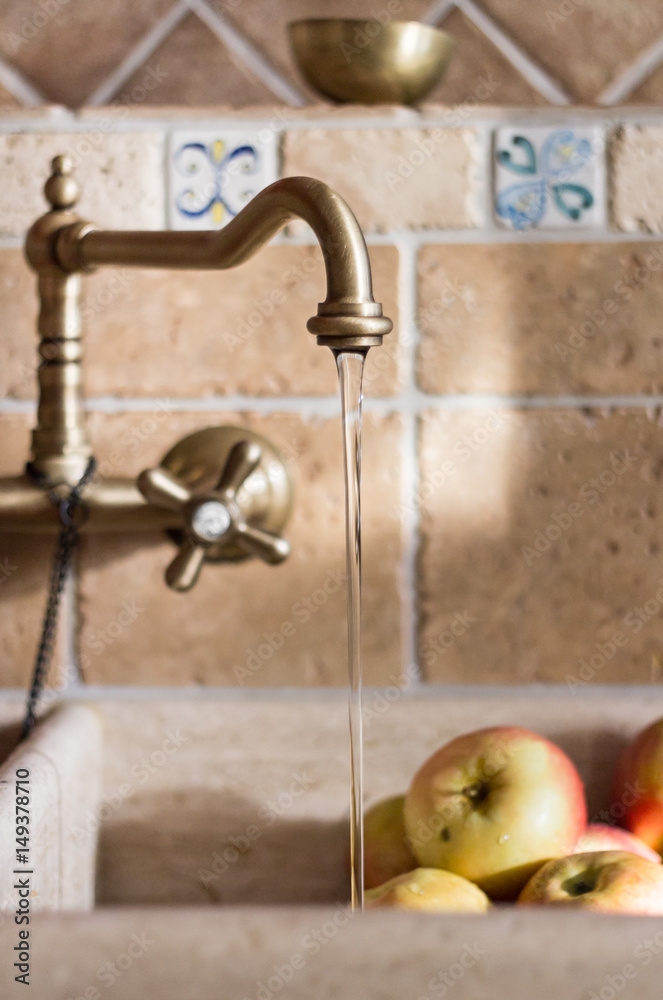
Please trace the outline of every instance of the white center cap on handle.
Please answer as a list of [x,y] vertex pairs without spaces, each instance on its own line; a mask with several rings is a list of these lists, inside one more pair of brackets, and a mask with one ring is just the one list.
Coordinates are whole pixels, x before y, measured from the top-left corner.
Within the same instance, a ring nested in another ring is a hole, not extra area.
[[192,519],[192,526],[196,534],[204,540],[212,542],[218,540],[226,534],[231,525],[231,516],[226,506],[219,502],[211,500],[203,503],[196,510]]

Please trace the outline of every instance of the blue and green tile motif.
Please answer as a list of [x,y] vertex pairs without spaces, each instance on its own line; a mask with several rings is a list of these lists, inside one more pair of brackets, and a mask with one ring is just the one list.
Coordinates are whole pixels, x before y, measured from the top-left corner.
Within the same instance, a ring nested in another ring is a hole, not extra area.
[[169,213],[171,229],[222,229],[262,189],[274,181],[277,175],[275,136],[266,143],[262,132],[260,137],[236,132],[176,132],[171,137],[169,163],[169,180],[170,184]]
[[604,172],[602,135],[598,129],[546,128],[514,129],[499,129],[495,136],[494,167],[495,209],[498,223],[518,231],[536,229],[583,229],[600,227],[604,220]]

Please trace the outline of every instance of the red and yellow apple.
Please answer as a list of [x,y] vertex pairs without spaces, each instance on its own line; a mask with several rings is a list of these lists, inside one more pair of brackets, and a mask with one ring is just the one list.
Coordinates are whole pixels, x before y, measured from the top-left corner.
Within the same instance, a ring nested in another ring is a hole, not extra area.
[[416,866],[416,861],[407,843],[403,813],[405,796],[399,795],[378,802],[365,813],[364,820],[364,882],[366,889],[376,888],[396,876],[412,871]]
[[660,855],[632,833],[620,828],[600,823],[595,823],[587,826],[571,853],[576,854],[601,851],[627,851],[659,864],[662,860]]
[[438,869],[417,868],[413,871],[399,875],[377,888],[370,890],[366,893],[366,909],[393,907],[432,912],[465,912],[484,913],[490,908],[490,901],[484,892],[471,882],[451,872]]
[[617,851],[600,851],[573,855],[552,860],[543,866],[529,881],[520,894],[518,902],[525,904],[549,904],[557,906],[581,908],[597,911],[649,915],[663,915],[663,866],[629,852]]
[[408,840],[418,862],[423,867],[446,869],[477,883],[492,899],[514,899],[524,884],[546,860],[570,853],[587,823],[583,784],[572,762],[560,748],[535,733],[516,727],[493,727],[455,738],[432,755],[417,772],[407,793],[404,814]]
[[663,853],[663,719],[659,719],[643,730],[624,751],[618,764],[613,786],[611,812],[633,833],[657,852]]

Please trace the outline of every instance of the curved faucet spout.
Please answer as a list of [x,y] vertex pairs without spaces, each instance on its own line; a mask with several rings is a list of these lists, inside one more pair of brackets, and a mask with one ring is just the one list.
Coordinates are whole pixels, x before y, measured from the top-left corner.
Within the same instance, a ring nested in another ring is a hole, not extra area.
[[393,322],[382,314],[381,305],[373,300],[370,263],[363,235],[355,217],[343,199],[323,182],[307,177],[290,177],[275,182],[255,196],[230,223],[221,230],[209,232],[163,232],[101,231],[86,223],[77,223],[63,228],[59,233],[55,247],[58,264],[67,272],[93,269],[101,265],[113,265],[192,269],[226,269],[242,264],[288,223],[298,218],[308,223],[318,239],[323,254],[327,280],[327,296],[307,325],[321,343],[336,349],[367,348],[381,344],[383,336],[391,330]]
[[40,336],[39,397],[37,424],[32,437],[33,466],[52,480],[74,485],[84,473],[92,450],[86,428],[82,383],[81,273],[105,265],[184,269],[224,269],[238,266],[256,253],[276,233],[296,217],[309,223],[321,246],[327,274],[327,295],[307,324],[319,343],[338,351],[357,351],[380,345],[393,326],[372,294],[370,261],[361,229],[346,202],[323,182],[305,177],[284,178],[263,190],[221,231],[103,231],[80,218],[74,210],[79,194],[71,160],[65,156],[55,157],[44,191],[51,208],[33,224],[27,235],[26,258],[39,277],[40,310],[38,324]]

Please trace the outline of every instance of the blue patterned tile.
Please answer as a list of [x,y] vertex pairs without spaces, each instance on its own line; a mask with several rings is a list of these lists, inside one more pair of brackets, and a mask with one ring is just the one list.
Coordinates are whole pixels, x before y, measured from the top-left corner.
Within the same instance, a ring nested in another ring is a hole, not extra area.
[[509,127],[496,130],[493,153],[494,209],[498,225],[520,231],[542,229],[580,230],[602,228],[605,224],[605,188],[604,137],[601,127],[543,127],[519,128]]
[[215,131],[201,131],[173,132],[170,139],[169,154],[169,223],[172,230],[221,229],[262,189],[277,179],[277,135],[267,130],[252,133],[231,130]]

